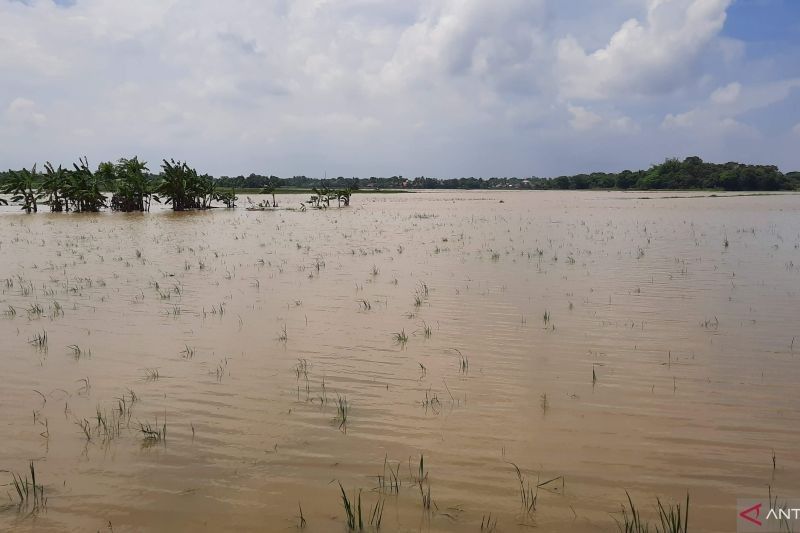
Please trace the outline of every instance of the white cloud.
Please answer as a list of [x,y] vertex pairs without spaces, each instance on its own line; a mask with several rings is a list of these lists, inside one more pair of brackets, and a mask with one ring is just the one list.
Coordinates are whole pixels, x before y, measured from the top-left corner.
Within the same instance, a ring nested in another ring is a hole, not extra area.
[[693,110],[687,112],[676,114],[667,114],[662,123],[662,127],[667,128],[690,128],[694,125],[697,112]]
[[739,82],[734,82],[719,88],[712,93],[710,97],[713,102],[719,104],[732,104],[737,100],[740,94],[742,86]]
[[603,120],[601,116],[581,106],[568,105],[568,110],[572,115],[570,123],[575,130],[588,130],[600,124]]
[[6,116],[9,121],[17,125],[34,126],[40,126],[44,124],[46,120],[46,116],[37,110],[37,106],[35,102],[27,98],[17,97],[8,106],[6,112]]
[[601,129],[608,132],[619,133],[630,133],[639,131],[639,126],[629,116],[622,116],[606,117],[585,107],[569,104],[566,109],[573,116],[570,120],[570,124],[573,129],[579,131],[586,131],[594,129]]
[[627,116],[620,116],[622,117],[613,118],[609,120],[609,124],[611,129],[618,132],[625,133],[635,133],[641,130],[640,126],[634,120]]
[[[692,153],[724,153],[708,132],[740,132],[749,127],[745,112],[786,100],[798,86],[798,80],[783,78],[781,64],[749,75],[747,44],[720,35],[730,0],[617,0],[574,3],[555,0],[408,0],[399,3],[374,0],[231,0],[140,0],[133,2],[78,0],[71,7],[57,6],[52,0],[0,1],[0,141],[9,167],[47,159],[64,163],[86,153],[93,162],[137,154],[152,163],[166,156],[187,159],[204,171],[218,174],[258,172],[317,175],[323,168],[338,175],[545,175],[610,168],[636,168],[675,152],[685,139],[693,137]],[[774,143],[752,142],[768,157],[798,158]],[[592,135],[593,143],[575,143],[577,136]]]
[[735,118],[748,112],[765,108],[771,105],[785,100],[790,95],[792,90],[800,88],[800,79],[791,79],[777,82],[755,84],[745,88],[738,82],[731,83],[712,92],[707,102],[703,102],[691,110],[675,114],[667,114],[661,124],[663,128],[690,128],[709,123],[714,123],[725,126],[729,129],[741,129],[744,125]]
[[690,75],[694,60],[723,27],[730,0],[650,0],[645,21],[634,18],[627,20],[611,38],[606,46],[588,53],[572,35],[560,40],[557,45],[558,71],[562,84],[560,89],[563,96],[569,98],[604,99],[624,95],[656,94],[671,91],[685,83]]

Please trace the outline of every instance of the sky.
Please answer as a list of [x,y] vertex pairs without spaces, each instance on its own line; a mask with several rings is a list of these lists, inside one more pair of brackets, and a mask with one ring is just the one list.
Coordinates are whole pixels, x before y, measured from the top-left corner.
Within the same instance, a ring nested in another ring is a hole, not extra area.
[[553,176],[583,172],[647,168],[669,157],[699,156],[708,161],[776,164],[784,171],[800,170],[800,1],[792,0],[77,0],[0,0],[0,168],[19,168],[46,161],[68,164],[84,154],[93,163],[138,155],[156,171],[162,158],[186,160],[200,171],[216,175],[261,174],[323,176]]

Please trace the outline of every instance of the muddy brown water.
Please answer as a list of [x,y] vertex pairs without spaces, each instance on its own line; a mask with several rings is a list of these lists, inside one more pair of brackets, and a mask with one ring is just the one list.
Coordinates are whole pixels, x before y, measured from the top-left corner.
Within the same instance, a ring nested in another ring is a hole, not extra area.
[[[286,531],[298,527],[301,506],[307,531],[346,531],[339,481],[351,498],[361,489],[364,521],[377,500],[384,500],[382,531],[476,531],[489,513],[500,531],[617,531],[615,519],[628,491],[647,517],[654,517],[656,497],[673,503],[690,494],[690,527],[697,531],[733,531],[738,497],[800,497],[800,195],[707,197],[702,195],[605,192],[445,192],[355,196],[351,208],[301,212],[248,212],[242,209],[187,213],[24,215],[5,207],[0,217],[0,344],[3,378],[0,387],[0,469],[25,474],[32,459],[47,500],[44,510],[15,505],[10,473],[0,471],[0,530],[41,531]],[[534,512],[522,512],[515,464],[531,486],[556,478],[539,488]],[[421,454],[432,503],[425,510],[417,481]],[[167,429],[163,440],[146,439],[141,425]],[[399,490],[379,485],[391,468],[399,475]],[[346,425],[336,416],[339,398],[348,402]],[[46,332],[46,347],[35,345],[36,336]],[[291,206],[301,199],[282,196],[279,201]]]

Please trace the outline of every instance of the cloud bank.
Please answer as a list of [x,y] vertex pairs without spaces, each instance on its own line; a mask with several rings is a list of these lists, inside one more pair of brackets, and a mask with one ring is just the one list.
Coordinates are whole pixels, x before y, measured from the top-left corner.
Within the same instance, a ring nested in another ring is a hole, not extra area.
[[800,102],[800,71],[786,59],[759,56],[748,41],[724,35],[732,0],[491,0],[406,0],[397,3],[374,0],[139,0],[130,3],[101,0],[0,0],[0,167],[21,167],[47,159],[66,163],[85,153],[93,162],[138,154],[155,166],[162,156],[186,159],[201,170],[215,174],[259,173],[320,175],[493,176],[553,175],[586,171],[645,167],[668,156],[699,155],[708,159],[779,163],[785,170],[800,168],[796,147],[799,116],[791,110]]

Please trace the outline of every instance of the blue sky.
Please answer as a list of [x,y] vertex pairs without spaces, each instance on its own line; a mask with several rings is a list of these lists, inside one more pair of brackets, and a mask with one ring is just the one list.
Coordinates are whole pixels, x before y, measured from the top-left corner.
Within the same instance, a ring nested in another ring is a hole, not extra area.
[[147,0],[112,2],[104,0],[0,0],[0,167],[20,167],[47,160],[66,164],[85,154],[94,162],[138,155],[156,166],[164,156],[185,159],[202,171],[217,174],[259,173],[320,175],[547,176],[588,171],[644,168],[665,158],[698,155],[708,160],[774,163],[786,171],[800,168],[800,2],[787,0],[406,0],[397,3],[377,0]]
[[736,0],[728,10],[728,19],[723,30],[722,34],[729,37],[739,39],[752,43],[767,43],[779,46],[788,45],[797,45],[800,32],[800,3],[796,0]]

